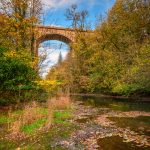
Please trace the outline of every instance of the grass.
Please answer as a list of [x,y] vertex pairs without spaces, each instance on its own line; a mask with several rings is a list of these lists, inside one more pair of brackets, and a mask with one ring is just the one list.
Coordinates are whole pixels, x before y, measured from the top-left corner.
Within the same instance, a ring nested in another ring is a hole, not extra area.
[[[51,123],[56,124],[69,125],[69,121],[68,123],[65,119],[67,119],[71,117],[71,113],[68,109],[67,111],[55,111],[53,114],[53,122]],[[35,133],[37,129],[41,128],[47,121],[47,118],[44,118],[37,120],[33,122],[31,123],[33,124],[25,125],[23,126],[22,129],[23,132],[30,135],[31,134]],[[45,108],[41,109],[40,108],[40,113],[44,114],[42,113],[46,114],[48,113],[46,108],[44,109]]]
[[55,109],[59,110],[68,109],[72,108],[71,107],[70,97],[60,96],[62,97],[59,97],[53,98],[49,100],[51,106],[52,105]]
[[56,124],[67,126],[71,123],[67,121],[66,120],[70,118],[71,118],[72,112],[68,110],[64,110],[66,111],[58,111],[54,112],[53,117],[54,115],[53,123]]
[[[43,149],[51,149],[51,143],[53,143],[55,139],[65,138],[70,135],[70,134],[74,129],[74,125],[67,120],[71,118],[72,112],[70,100],[68,97],[64,97],[60,98],[56,97],[58,98],[53,98],[49,100],[46,104],[38,104],[34,102],[24,106],[24,108],[9,112],[8,115],[1,115],[0,118],[0,124],[5,124],[9,127],[8,131],[6,131],[5,135],[1,137],[7,137],[5,138],[0,139],[0,149],[17,149],[18,147],[22,150]],[[59,147],[54,148],[60,150],[63,148]],[[38,144],[35,143],[38,141]],[[0,134],[2,133],[0,130]]]
[[[59,146],[54,147],[56,148],[51,148],[52,145],[57,141],[59,140],[57,139],[66,139],[76,128],[75,129],[75,125],[71,124],[68,124],[68,126],[55,126],[50,130],[46,133],[43,133],[38,136],[39,137],[41,138],[36,138],[32,141],[27,141],[27,142],[23,147],[22,145],[21,150],[43,150],[41,149],[45,150],[49,150],[53,149],[58,150],[66,150]],[[38,140],[38,143],[35,142]]]
[[0,150],[15,150],[16,148],[17,143],[13,141],[9,141],[5,139],[1,140],[0,141]]
[[32,134],[36,132],[36,130],[43,126],[46,122],[48,120],[45,118],[37,120],[36,121],[29,125],[25,125],[22,127],[22,131],[27,134]]
[[[69,123],[66,119],[70,118],[71,116],[71,112],[70,110],[66,110],[60,111],[57,110],[54,114],[55,118],[54,116],[53,122],[54,126],[47,132],[37,132],[39,128],[45,124],[46,120],[47,119],[44,119],[38,120],[29,125],[26,125],[22,127],[22,132],[31,136],[31,138],[22,140],[14,141],[7,139],[0,141],[0,149],[4,150],[7,149],[16,149],[19,147],[20,149],[21,150],[26,150],[45,149],[51,149],[51,146],[55,141],[57,139],[67,138],[74,130],[75,129],[75,125],[71,123]],[[45,108],[40,112],[45,112],[48,110]],[[62,148],[58,146],[55,149],[61,150]],[[36,132],[38,134],[35,136]],[[37,143],[38,140],[38,145]],[[23,146],[19,146],[20,145],[21,145]]]
[[[69,121],[68,123],[65,119],[67,119],[71,117],[71,112],[68,110],[64,111],[55,111],[53,114],[53,122],[51,123],[56,124],[69,125]],[[22,131],[27,134],[32,134],[36,132],[36,130],[43,126],[45,126],[43,125],[47,122],[47,118],[43,118],[38,120],[37,120],[33,122],[34,123],[28,125],[24,125],[22,128]],[[39,112],[43,114],[47,114],[48,112],[46,108],[41,108]]]
[[39,113],[43,115],[48,115],[48,109],[46,108],[40,108],[36,111]]
[[71,112],[69,111],[58,111],[54,112],[53,116],[54,114],[54,118],[61,119],[67,119],[71,117]]
[[22,132],[26,134],[31,134],[36,132],[36,129],[38,132],[39,128],[40,128],[44,126],[51,126],[51,124],[64,124],[64,119],[67,119],[71,117],[71,113],[69,109],[71,105],[70,100],[68,97],[62,97],[58,98],[59,97],[55,98],[49,99],[45,106],[41,106],[35,102],[32,103],[24,106],[24,109],[22,109],[15,111],[9,112],[8,115],[5,116],[5,115],[0,116],[0,124],[8,123],[9,130],[13,136],[13,140],[14,139],[16,135],[16,139],[18,139],[18,134],[20,134]]
[[15,118],[19,115],[23,114],[23,110],[16,110],[12,112],[7,113],[9,114],[1,115],[0,118],[0,124],[10,123],[16,120]]
[[[51,148],[52,145],[59,140],[64,139],[65,139],[69,136],[70,136],[71,133],[76,130],[76,125],[75,125],[72,123],[68,123],[68,121],[66,120],[61,121],[64,123],[59,126],[55,125],[57,126],[55,126],[45,134],[45,133],[40,135],[40,141],[39,139],[38,144],[34,144],[33,146],[30,142],[30,148],[34,150],[37,149],[43,149],[48,150],[52,149],[59,150],[63,150],[62,147],[56,146],[55,148]],[[55,122],[58,118],[55,118],[57,119],[54,119]],[[24,150],[28,150],[27,148]],[[29,142],[28,145],[29,147]]]
[[13,120],[11,119],[7,116],[0,116],[0,124],[1,124],[9,123]]

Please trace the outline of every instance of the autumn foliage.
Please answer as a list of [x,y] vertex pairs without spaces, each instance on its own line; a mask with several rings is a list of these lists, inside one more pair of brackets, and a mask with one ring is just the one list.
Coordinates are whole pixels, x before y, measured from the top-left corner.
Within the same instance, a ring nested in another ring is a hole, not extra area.
[[34,54],[33,47],[34,34],[35,30],[34,31],[35,26],[38,22],[37,10],[40,6],[35,8],[33,5],[33,1],[35,6],[39,2],[34,0],[30,3],[32,1],[20,0],[15,0],[5,1],[1,0],[0,3],[0,11],[1,9],[0,18],[0,84],[0,104],[9,104],[36,98],[39,90],[42,89],[33,81],[38,80],[38,72],[34,69],[37,64],[36,58]]
[[138,94],[143,95],[150,93],[150,54],[150,22],[149,18],[150,14],[150,0],[142,1],[132,0],[117,0],[112,9],[108,12],[108,16],[102,19],[100,24],[94,32],[93,35],[88,35],[80,33],[76,36],[78,37],[76,43],[71,46],[72,51],[70,53],[66,61],[62,63],[61,67],[56,66],[53,70],[52,69],[47,77],[48,79],[52,76],[59,80],[63,81],[64,85],[63,89],[64,88],[69,88],[72,93],[76,92],[79,93],[98,93],[126,95],[134,95]]

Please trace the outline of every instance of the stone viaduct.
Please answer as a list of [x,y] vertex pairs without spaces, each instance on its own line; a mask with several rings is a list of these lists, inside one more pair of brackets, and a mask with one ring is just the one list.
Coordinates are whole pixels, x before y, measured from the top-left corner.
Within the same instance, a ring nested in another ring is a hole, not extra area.
[[[38,51],[39,44],[45,41],[50,40],[56,40],[61,41],[67,44],[69,44],[75,42],[76,38],[76,34],[78,31],[74,29],[68,28],[57,27],[47,26],[37,26],[36,29],[36,37],[35,41],[36,39],[35,46],[35,52],[37,55]],[[83,31],[82,32],[86,33],[89,31]]]

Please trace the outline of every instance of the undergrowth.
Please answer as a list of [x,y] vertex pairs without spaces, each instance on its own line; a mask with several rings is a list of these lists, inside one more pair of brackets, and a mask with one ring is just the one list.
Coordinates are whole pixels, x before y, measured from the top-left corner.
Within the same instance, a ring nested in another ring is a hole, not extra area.
[[[4,125],[7,129],[5,133],[4,132],[1,139],[1,135],[0,137],[0,149],[11,149],[8,147],[14,147],[15,144],[17,148],[18,146],[19,145],[15,143],[17,142],[21,143],[23,141],[26,143],[25,141],[30,141],[30,139],[35,139],[40,136],[39,135],[43,134],[44,135],[39,137],[43,138],[48,136],[54,136],[57,131],[57,133],[59,132],[60,136],[65,136],[70,133],[70,129],[65,131],[66,127],[69,128],[73,125],[67,121],[70,119],[72,114],[71,104],[70,99],[69,97],[56,97],[58,98],[53,98],[48,100],[46,104],[42,104],[42,105],[35,102],[31,103],[27,105],[22,109],[10,112],[8,114],[2,115],[0,117],[0,125]],[[58,126],[62,128],[63,128],[64,132],[60,132],[59,131]],[[5,144],[2,143],[4,142]],[[33,142],[28,142],[31,143]]]

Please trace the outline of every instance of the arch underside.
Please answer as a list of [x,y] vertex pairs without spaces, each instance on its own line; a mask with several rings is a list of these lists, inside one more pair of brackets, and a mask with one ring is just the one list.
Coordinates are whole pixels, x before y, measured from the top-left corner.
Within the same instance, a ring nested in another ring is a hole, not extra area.
[[41,36],[38,40],[37,38],[37,47],[40,43],[50,40],[57,40],[65,43],[69,45],[72,41],[72,40],[67,37],[63,35],[57,34],[49,34]]

